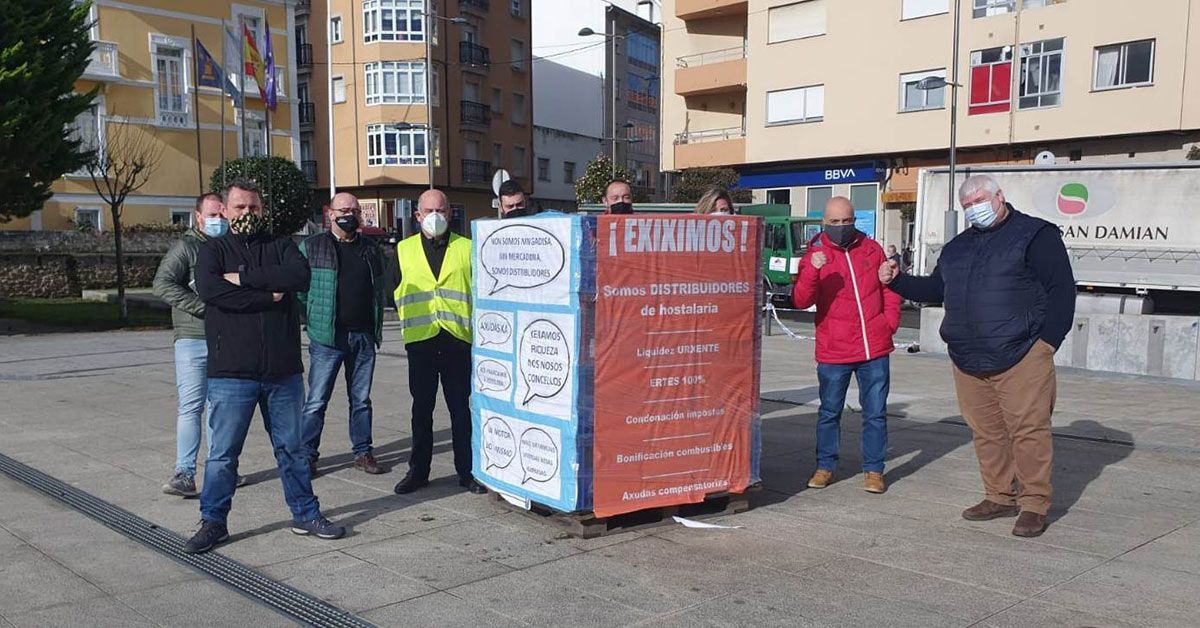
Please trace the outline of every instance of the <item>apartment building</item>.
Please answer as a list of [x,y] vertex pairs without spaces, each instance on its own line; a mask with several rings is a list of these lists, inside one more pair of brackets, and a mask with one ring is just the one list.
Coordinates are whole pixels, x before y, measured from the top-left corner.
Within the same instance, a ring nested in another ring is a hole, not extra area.
[[412,215],[418,195],[432,184],[447,192],[453,209],[452,229],[467,234],[470,219],[495,215],[491,182],[496,169],[504,169],[533,193],[531,48],[529,0],[315,0],[308,9],[307,32],[297,36],[312,44],[315,58],[306,88],[315,109],[315,120],[305,156],[321,194],[334,190],[354,193],[361,201],[367,226],[413,233]]
[[[266,153],[269,141],[272,154],[298,159],[297,104],[292,88],[296,83],[296,67],[291,35],[295,27],[292,3],[281,0],[250,0],[183,3],[167,0],[141,0],[122,2],[99,0],[91,4],[91,33],[95,46],[90,63],[75,87],[77,91],[99,90],[91,109],[76,120],[74,129],[88,147],[102,146],[121,124],[121,133],[150,134],[161,145],[161,157],[151,180],[124,202],[123,224],[168,223],[191,224],[195,198],[222,160],[222,149],[227,159]],[[244,25],[254,34],[261,51],[266,27],[270,25],[278,72],[278,109],[270,115],[270,126],[254,79],[237,70],[237,42],[230,42],[226,63],[232,81],[245,96],[244,115],[219,88],[201,87],[193,93],[194,58],[191,35],[193,26],[198,41],[221,62],[223,43],[222,24],[235,33]],[[66,230],[88,228],[103,232],[112,228],[108,210],[86,172],[75,172],[54,183],[50,200],[31,216],[0,224],[2,230]],[[224,141],[222,137],[222,106],[225,110]],[[200,141],[197,149],[197,121]]]
[[[1162,0],[1145,3],[1098,0],[664,0],[663,60],[675,69],[664,74],[663,170],[719,165],[738,168],[743,186],[754,189],[755,200],[791,204],[794,214],[819,214],[826,198],[836,194],[851,197],[857,209],[878,214],[876,237],[901,245],[908,240],[901,212],[915,201],[916,173],[923,167],[947,164],[951,99],[957,99],[958,163],[1028,163],[1045,150],[1059,163],[1180,160],[1200,139],[1200,47],[1190,36],[1200,37],[1200,1]],[[955,2],[959,8],[958,88],[921,80],[932,76],[951,80]]]

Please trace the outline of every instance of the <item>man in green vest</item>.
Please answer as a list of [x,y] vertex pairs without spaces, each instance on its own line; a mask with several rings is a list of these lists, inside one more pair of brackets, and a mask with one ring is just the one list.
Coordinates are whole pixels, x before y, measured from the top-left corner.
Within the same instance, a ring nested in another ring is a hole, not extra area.
[[428,485],[433,448],[433,415],[439,378],[450,415],[455,467],[459,485],[476,494],[488,492],[472,476],[471,418],[470,414],[472,317],[471,309],[472,245],[471,240],[449,231],[450,210],[446,194],[431,188],[420,196],[416,216],[422,231],[399,242],[397,248],[400,277],[395,299],[408,359],[409,386],[412,399],[412,444],[408,473],[393,489],[399,494],[410,493]]
[[361,209],[356,197],[348,193],[338,193],[327,208],[331,230],[306,238],[299,249],[309,262],[311,277],[309,289],[296,295],[305,306],[309,347],[308,393],[303,412],[303,436],[311,473],[315,475],[326,411],[339,370],[345,366],[349,409],[349,434],[356,468],[370,474],[385,473],[372,454],[372,407],[370,397],[377,347],[381,346],[385,283],[383,276],[383,256],[379,246],[359,233]]

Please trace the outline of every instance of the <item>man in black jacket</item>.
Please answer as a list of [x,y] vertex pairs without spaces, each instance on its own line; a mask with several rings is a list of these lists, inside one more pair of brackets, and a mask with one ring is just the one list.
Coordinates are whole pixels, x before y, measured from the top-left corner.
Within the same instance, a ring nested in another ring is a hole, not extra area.
[[228,539],[226,521],[235,491],[239,458],[256,405],[260,408],[272,444],[287,503],[293,515],[293,533],[330,539],[343,537],[345,530],[324,518],[312,489],[310,471],[304,453],[301,413],[304,396],[299,323],[294,293],[308,289],[310,266],[289,237],[268,234],[257,184],[241,180],[231,183],[223,193],[224,216],[231,221],[231,234],[205,242],[198,252],[195,274],[197,292],[206,305],[205,327],[208,350],[207,367],[211,438],[200,501],[201,527],[185,546],[187,553],[201,553]]

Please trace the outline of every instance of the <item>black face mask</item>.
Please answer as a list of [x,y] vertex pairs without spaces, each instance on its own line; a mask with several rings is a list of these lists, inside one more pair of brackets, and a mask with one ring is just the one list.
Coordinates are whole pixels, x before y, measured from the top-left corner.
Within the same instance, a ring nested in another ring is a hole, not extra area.
[[833,243],[838,246],[844,248],[848,247],[854,240],[856,233],[855,225],[824,225],[824,232]]
[[518,218],[533,215],[534,212],[529,207],[523,207],[519,208],[515,208],[503,214],[501,219]]
[[359,218],[354,215],[347,215],[345,216],[340,216],[333,221],[345,234],[349,235],[355,233],[359,226]]
[[632,203],[621,202],[619,203],[614,203],[609,206],[609,213],[617,215],[625,215],[633,213],[633,207]]

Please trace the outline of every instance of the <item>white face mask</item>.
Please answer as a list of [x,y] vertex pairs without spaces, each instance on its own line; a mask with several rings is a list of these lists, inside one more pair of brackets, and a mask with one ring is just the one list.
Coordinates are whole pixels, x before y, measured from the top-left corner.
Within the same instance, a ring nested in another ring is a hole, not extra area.
[[726,211],[719,210],[711,212],[711,215],[731,215],[731,213]]
[[421,221],[422,229],[425,233],[433,237],[439,237],[447,231],[448,227],[448,223],[444,215],[435,211],[427,214]]
[[972,224],[985,229],[990,228],[994,223],[997,217],[995,210],[990,200],[985,200],[969,206],[964,209],[966,219]]

